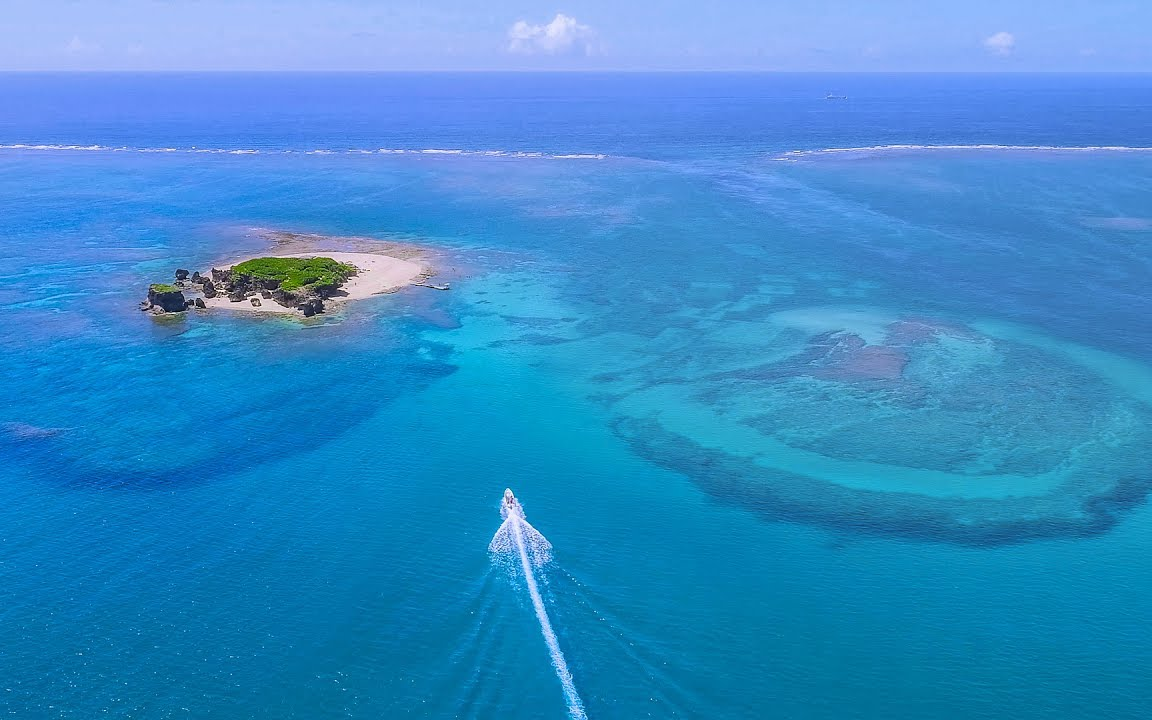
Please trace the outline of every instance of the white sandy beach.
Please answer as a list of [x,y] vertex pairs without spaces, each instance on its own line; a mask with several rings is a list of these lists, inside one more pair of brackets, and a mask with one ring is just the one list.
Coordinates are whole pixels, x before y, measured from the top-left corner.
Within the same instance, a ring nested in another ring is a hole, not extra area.
[[[350,278],[331,299],[324,301],[329,306],[347,301],[362,299],[375,295],[394,292],[406,286],[426,280],[431,274],[431,267],[418,261],[371,253],[337,252],[311,252],[303,253],[263,256],[297,258],[326,257],[353,265],[358,269],[358,273]],[[285,313],[300,314],[297,310],[283,306],[273,300],[261,298],[261,306],[253,306],[250,300],[231,302],[224,293],[212,298],[204,298],[207,308],[262,313]],[[226,267],[231,267],[252,258],[247,258],[234,261]]]

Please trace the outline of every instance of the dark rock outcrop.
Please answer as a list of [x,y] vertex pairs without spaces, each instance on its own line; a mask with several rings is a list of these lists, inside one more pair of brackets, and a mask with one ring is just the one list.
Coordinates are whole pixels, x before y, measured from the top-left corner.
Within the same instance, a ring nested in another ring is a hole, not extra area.
[[279,287],[280,281],[273,278],[259,278],[244,274],[232,274],[230,278],[224,282],[225,286],[232,291],[243,292],[247,294],[261,294],[275,290]]
[[[282,279],[259,277],[246,273],[238,273],[231,269],[211,268],[209,272],[203,273],[177,269],[173,285],[154,285],[153,289],[177,291],[169,295],[149,289],[149,300],[141,305],[141,309],[156,312],[178,312],[187,308],[207,308],[204,300],[226,295],[231,302],[250,301],[253,307],[262,307],[263,301],[271,300],[286,308],[299,310],[306,318],[325,312],[325,301],[338,291],[339,285],[314,283],[292,290],[285,290],[280,287]],[[186,299],[178,289],[187,287],[203,291],[203,298]]]
[[312,297],[303,302],[298,306],[304,313],[306,317],[324,312],[324,305],[322,301],[319,297]]
[[295,307],[298,300],[299,299],[296,294],[278,289],[271,292],[271,299],[286,307]]
[[271,292],[271,299],[284,306],[301,310],[306,317],[324,312],[324,303],[321,297],[308,291],[286,291],[279,288]]
[[240,275],[238,276],[233,276],[233,279],[226,286],[230,288],[230,292],[238,292],[247,295],[255,291],[255,290],[251,283],[251,278],[248,276]]
[[154,285],[149,288],[148,297],[148,302],[151,309],[155,310],[158,308],[164,312],[182,312],[185,308],[186,299],[181,291],[177,289],[167,289],[171,286],[164,286]]

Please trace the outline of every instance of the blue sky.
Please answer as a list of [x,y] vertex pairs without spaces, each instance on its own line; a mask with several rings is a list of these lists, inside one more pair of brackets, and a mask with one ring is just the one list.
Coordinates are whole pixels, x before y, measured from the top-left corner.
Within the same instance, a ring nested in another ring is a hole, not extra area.
[[1152,0],[710,0],[386,0],[7,0],[0,14],[0,70],[577,70],[581,69],[674,70],[899,71],[1152,71]]

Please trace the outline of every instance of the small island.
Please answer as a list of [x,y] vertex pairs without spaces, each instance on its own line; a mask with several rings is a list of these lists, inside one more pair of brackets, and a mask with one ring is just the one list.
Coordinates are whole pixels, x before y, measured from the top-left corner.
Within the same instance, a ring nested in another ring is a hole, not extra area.
[[251,307],[263,307],[263,300],[269,300],[283,308],[300,310],[306,318],[325,311],[324,301],[332,298],[359,270],[355,265],[329,257],[262,257],[241,262],[226,270],[212,269],[212,284],[220,283],[222,291],[214,294],[212,306],[248,302]]
[[147,299],[140,304],[140,309],[157,314],[180,312],[190,309],[223,309],[253,312],[300,314],[307,318],[325,312],[331,303],[353,300],[393,292],[410,285],[447,289],[425,283],[434,274],[429,267],[416,259],[361,252],[315,252],[250,258],[236,262],[222,269],[215,267],[206,273],[177,269],[174,284],[154,284],[149,286]]

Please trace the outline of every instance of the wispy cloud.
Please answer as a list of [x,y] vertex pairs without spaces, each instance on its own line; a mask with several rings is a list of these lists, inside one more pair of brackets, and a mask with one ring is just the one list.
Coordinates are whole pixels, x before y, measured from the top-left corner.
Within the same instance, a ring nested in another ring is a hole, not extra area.
[[64,51],[70,54],[81,54],[97,52],[102,49],[99,44],[91,43],[84,40],[76,34],[65,46]]
[[983,44],[986,50],[994,55],[1003,56],[1011,55],[1015,49],[1016,44],[1016,40],[1014,35],[1008,32],[1000,31],[984,39]]
[[516,21],[508,30],[508,52],[522,54],[573,55],[594,55],[597,49],[596,34],[593,28],[579,22],[572,17],[559,12],[552,21],[546,24],[533,24],[523,20]]

